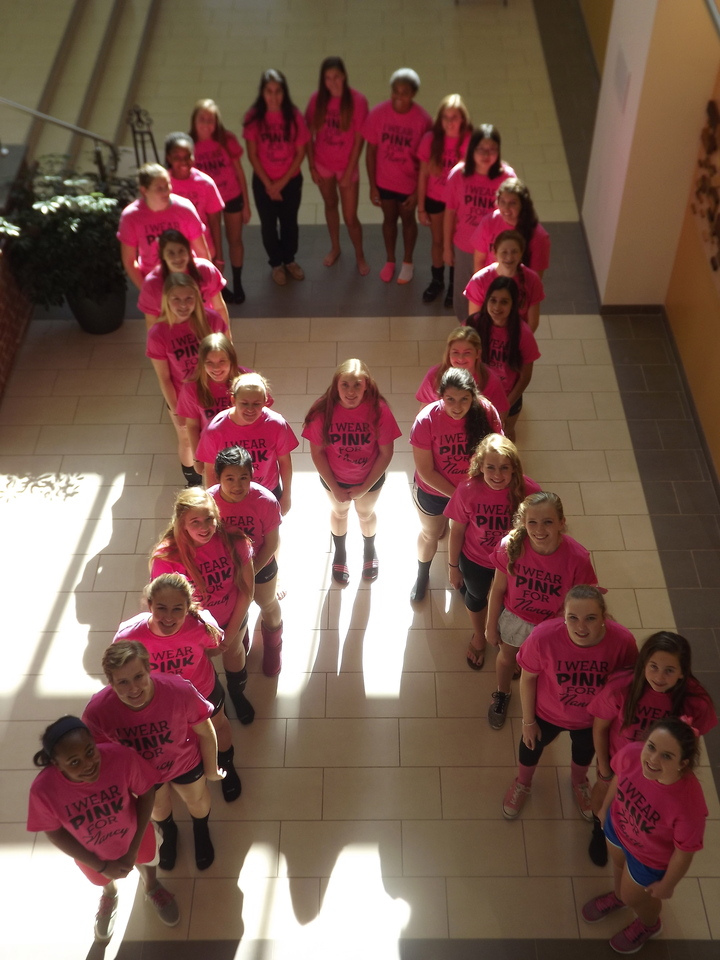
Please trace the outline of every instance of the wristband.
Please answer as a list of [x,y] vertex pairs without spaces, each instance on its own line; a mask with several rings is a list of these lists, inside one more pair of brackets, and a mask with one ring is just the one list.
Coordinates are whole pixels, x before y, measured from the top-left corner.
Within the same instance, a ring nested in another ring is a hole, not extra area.
[[536,724],[538,720],[534,719],[533,721],[527,722],[523,719],[522,721],[522,725],[525,726],[531,726]]
[[459,564],[453,564],[448,561],[448,566],[452,567],[453,568],[459,568]]
[[608,776],[606,777],[602,775],[598,768],[597,773],[597,778],[603,782],[609,782],[613,779],[613,775],[612,773]]

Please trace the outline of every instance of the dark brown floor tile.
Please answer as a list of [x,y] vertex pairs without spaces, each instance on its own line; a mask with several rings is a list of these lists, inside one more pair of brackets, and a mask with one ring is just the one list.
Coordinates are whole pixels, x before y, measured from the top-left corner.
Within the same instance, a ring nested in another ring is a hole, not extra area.
[[657,427],[661,437],[663,449],[671,450],[694,449],[701,449],[701,443],[695,423],[691,420],[684,421],[668,420],[658,420]]
[[684,514],[700,513],[707,514],[720,514],[720,505],[714,485],[708,481],[698,482],[686,482],[674,481],[673,486],[680,512]]
[[643,364],[645,380],[649,391],[655,391],[682,390],[682,384],[676,364]]
[[[704,549],[700,548],[693,551],[693,557],[701,587],[711,588],[720,586],[720,550],[716,549]],[[718,613],[718,620],[720,623],[720,610]]]
[[715,672],[720,671],[720,651],[714,629],[708,628],[699,628],[697,629],[685,629],[683,635],[690,643],[692,651],[692,672],[705,671]]
[[663,480],[689,482],[706,480],[704,465],[701,461],[701,457],[695,450],[688,450],[679,452],[662,450],[640,450],[635,453],[641,477],[653,480]]
[[[667,587],[684,588],[700,587],[700,583],[694,563],[691,550],[677,549],[659,549],[659,555]],[[653,529],[655,529],[655,520],[660,519],[665,520],[674,518],[668,517],[653,518]]]
[[687,407],[681,396],[678,392],[671,392],[634,393],[624,394],[622,398],[626,416],[631,419],[670,419],[685,420],[689,419]]
[[673,484],[668,482],[661,482],[647,481],[643,478],[643,489],[648,507],[648,511],[652,516],[657,515],[676,514],[680,512]]
[[602,315],[603,322],[608,340],[624,339],[628,339],[632,338],[632,331],[629,317],[622,315]]
[[630,316],[630,323],[633,334],[636,339],[667,339],[667,331],[664,320],[661,314],[655,315],[640,315],[634,314]]
[[720,587],[711,589],[682,589],[670,588],[668,592],[679,632],[686,628],[712,628],[717,625],[720,608]]
[[720,547],[720,535],[715,516],[692,515],[656,516],[652,518],[653,529],[659,550],[676,551],[690,550],[700,552],[707,551],[712,551]]
[[614,368],[620,392],[647,392],[648,387],[644,373],[644,369],[642,365],[638,364],[616,364]]
[[[661,436],[657,421],[651,420],[627,420],[628,427],[630,434],[634,450],[647,449],[662,449],[663,445],[661,440]],[[618,369],[623,368],[616,368],[616,374]]]
[[671,358],[670,351],[664,340],[636,340],[632,339],[622,340],[615,339],[610,341],[610,348],[613,359],[616,364],[638,363],[667,365]]

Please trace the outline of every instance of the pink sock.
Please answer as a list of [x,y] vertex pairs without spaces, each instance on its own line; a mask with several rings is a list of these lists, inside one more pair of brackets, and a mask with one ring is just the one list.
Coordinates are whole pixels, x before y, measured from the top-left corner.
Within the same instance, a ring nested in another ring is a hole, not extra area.
[[532,782],[532,780],[536,767],[534,766],[526,766],[522,764],[518,764],[518,780],[523,786],[530,787]]
[[384,282],[388,283],[392,281],[394,275],[396,263],[388,260],[385,265],[380,272],[380,277]]
[[575,762],[571,762],[571,784],[576,785],[585,782],[587,779],[587,775],[589,766],[578,766]]

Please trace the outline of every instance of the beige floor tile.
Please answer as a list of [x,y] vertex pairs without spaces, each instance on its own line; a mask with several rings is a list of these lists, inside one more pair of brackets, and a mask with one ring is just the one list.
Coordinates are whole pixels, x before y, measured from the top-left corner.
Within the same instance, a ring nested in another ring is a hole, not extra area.
[[[45,478],[49,475],[57,476],[61,471],[62,458],[59,454],[37,456],[27,455],[0,455],[0,475],[5,497],[12,497],[12,490],[17,495],[22,495],[25,490],[32,489],[33,485],[44,482],[40,478]],[[73,471],[62,471],[67,474]]]
[[534,450],[523,454],[523,469],[532,477],[543,477],[546,482],[552,483],[556,481],[601,481],[609,479],[604,452],[599,450],[545,451]]
[[402,766],[476,766],[513,764],[512,735],[509,724],[500,731],[491,731],[486,719],[444,719],[406,719],[400,721],[400,753]]
[[699,882],[706,915],[709,925],[711,936],[715,940],[720,939],[720,915],[717,910],[717,903],[720,902],[720,879],[701,878]]
[[443,357],[446,346],[446,338],[432,340],[418,340],[418,356],[417,365],[424,369],[424,374],[431,367],[441,362]]
[[445,882],[443,878],[402,878],[386,877],[383,881],[384,888],[393,899],[407,903],[410,907],[409,918],[401,933],[402,938],[421,939],[445,939],[448,935],[448,922],[445,889]]
[[610,479],[615,482],[620,481],[624,482],[639,481],[640,476],[634,451],[630,450],[626,450],[606,449],[605,453]]
[[369,341],[376,342],[386,341],[390,339],[390,320],[386,317],[375,317],[371,318],[353,318],[353,324],[345,324],[341,318],[312,318],[310,322],[310,340],[325,342],[334,340],[339,342],[338,350],[344,350],[346,341],[356,341],[359,335]]
[[568,450],[573,449],[567,423],[561,420],[544,422],[536,420],[524,420],[520,418],[516,427],[516,441],[518,448],[524,456],[526,451],[537,450]]
[[[261,676],[262,644],[258,632],[256,638],[259,642],[254,641],[248,661],[248,669],[250,673],[257,676],[257,681],[253,679],[253,696],[252,701],[258,718],[319,717],[325,716],[325,674],[321,672],[303,674],[293,669],[289,669],[286,656],[284,663],[284,672],[275,680]],[[295,641],[291,628],[286,634],[285,646]]]
[[84,475],[95,474],[100,476],[103,485],[108,485],[113,483],[116,477],[124,473],[124,485],[143,486],[149,482],[152,459],[151,455],[114,455],[72,454],[62,457],[62,470],[67,473]]
[[[285,760],[286,732],[286,719],[255,719],[250,727],[242,726],[233,718],[231,724],[233,728],[233,741],[236,753],[236,762],[240,770],[248,771],[255,767],[267,768],[283,767]],[[248,697],[252,703],[254,678],[250,677],[247,688]],[[234,707],[229,703],[227,707],[228,716],[235,718]]]
[[0,445],[4,455],[25,455],[34,453],[40,433],[40,426],[18,426],[13,424],[0,426]]
[[663,589],[636,589],[635,593],[643,627],[659,623],[666,623],[669,630],[674,629],[675,620],[667,590]]
[[476,820],[404,821],[402,827],[403,853],[403,875],[408,876],[484,877],[512,877],[519,878],[527,876],[524,844],[520,824],[503,821],[494,822],[492,831],[478,830]]
[[538,365],[534,366],[532,379],[525,392],[528,396],[534,393],[549,392],[556,392],[562,390],[558,367],[552,364]]
[[612,366],[606,365],[594,365],[587,364],[580,366],[563,366],[558,369],[563,390],[579,392],[584,391],[612,391],[618,389],[614,370]]
[[[523,939],[546,938],[577,938],[578,932],[570,879],[561,877],[504,877],[496,878],[463,877],[447,879],[450,936],[454,938]],[[517,909],[518,902],[523,904],[522,911]]]
[[571,339],[575,338],[605,340],[606,337],[601,317],[596,315],[573,315],[563,316],[555,315],[550,318],[550,324],[554,339]]
[[597,392],[592,394],[598,420],[620,420],[624,415],[622,401],[619,393],[603,392]]
[[589,550],[621,550],[625,547],[618,518],[614,517],[572,516],[567,518],[567,532]]
[[[563,365],[574,364],[584,364],[585,360],[582,348],[582,340],[557,340],[540,338],[539,347],[542,356],[535,363],[536,367],[547,364]],[[549,318],[545,317],[541,326],[550,336]]]
[[154,424],[160,422],[161,413],[165,407],[164,401],[159,397],[144,397],[88,396],[79,398],[73,422],[77,424]]
[[590,340],[586,339],[581,342],[586,364],[612,364],[612,359],[608,342],[603,340]]
[[650,551],[595,551],[593,557],[598,579],[605,587],[644,588],[665,588],[665,580],[657,553]]
[[523,419],[535,421],[582,419],[594,421],[597,416],[592,394],[578,393],[573,394],[561,392],[539,393],[527,394],[524,400],[522,415]]
[[641,484],[637,482],[582,482],[581,490],[585,513],[601,515],[615,515],[619,513],[623,515],[647,515],[647,508]]
[[286,763],[293,766],[397,766],[399,755],[399,746],[397,721],[393,719],[364,719],[296,720],[287,720],[287,738]]
[[[214,807],[212,819],[216,818],[215,808],[221,806],[228,820],[233,822],[233,830],[239,818],[246,821],[317,820],[323,816],[323,772],[319,769],[263,769],[256,767],[245,769],[241,752],[236,750],[235,762],[243,783],[242,797],[236,803],[228,805],[218,801]],[[261,836],[256,836],[254,842],[261,843]]]
[[586,421],[570,421],[568,425],[572,441],[572,449],[577,450],[632,450],[632,445],[626,420],[617,421],[599,421],[589,425]]
[[435,690],[434,679],[431,674],[415,673],[404,673],[398,696],[393,698],[373,696],[367,689],[362,674],[344,673],[337,675],[327,674],[327,717],[433,717],[436,713]]
[[190,879],[209,876],[215,878],[232,878],[237,882],[238,877],[258,879],[277,876],[280,826],[278,822],[255,822],[248,814],[245,804],[245,794],[246,780],[243,780],[243,797],[230,807],[235,815],[232,819],[217,816],[220,807],[228,806],[222,801],[218,784],[214,784],[211,792],[215,801],[210,817],[210,830],[215,853],[215,860],[207,872],[199,871],[195,863],[192,827],[187,809],[180,803],[175,803],[174,816],[179,828],[178,857],[175,867],[171,873],[160,870],[159,874],[163,883],[167,879]]
[[18,397],[7,396],[0,407],[0,423],[4,425],[63,424],[72,424],[78,402],[76,397],[49,398],[44,396]]
[[[258,342],[256,345],[254,367],[262,373],[265,366],[276,367],[285,364],[306,367],[313,365],[320,365],[330,368],[333,372],[337,364],[337,347],[335,342],[295,342],[284,338],[274,342]],[[329,377],[325,382],[325,390],[329,381]]]
[[[720,857],[717,853],[720,849],[720,820],[707,820],[704,838],[704,848],[695,855],[688,871],[687,877],[720,877]],[[708,790],[712,789],[708,781]]]
[[320,906],[319,881],[315,878],[290,880],[269,878],[262,880],[218,880],[203,878],[195,881],[192,916],[189,934],[190,939],[270,940],[297,937],[302,929],[299,923],[306,923],[316,917]]
[[128,426],[123,424],[99,426],[90,425],[86,426],[77,425],[55,426],[45,425],[41,427],[36,447],[36,453],[85,454],[117,454],[123,452],[128,431]]
[[[463,663],[470,632],[468,628],[453,630],[412,629],[408,631],[405,649],[404,669],[411,671],[432,671],[443,672],[447,671],[456,672]],[[487,663],[492,665],[492,657],[487,657]]]
[[603,868],[596,867],[590,860],[587,851],[592,831],[591,826],[578,815],[577,819],[546,820],[546,821],[523,819],[523,826],[529,876],[556,876],[561,877],[596,876],[601,872],[611,877],[612,869],[610,864]]
[[[438,717],[474,717],[485,718],[491,701],[491,693],[497,688],[494,664],[495,652],[489,645],[486,649],[486,666],[482,672],[471,672],[468,667],[462,672],[450,672],[439,674],[436,678],[438,709]],[[467,646],[468,634],[456,666],[458,670],[465,667],[464,656]],[[511,700],[509,715],[519,714],[519,701]]]
[[621,527],[625,548],[629,550],[656,550],[656,543],[651,521],[648,516],[620,516],[618,519]]
[[323,820],[361,820],[437,819],[442,816],[439,775],[436,768],[379,768],[366,767],[357,769],[325,769],[323,781]]
[[454,317],[449,316],[445,317],[393,317],[389,318],[390,326],[390,339],[394,341],[404,340],[437,342],[441,338],[448,335],[458,324]]
[[123,396],[132,396],[136,394],[139,383],[140,371],[103,369],[86,371],[80,378],[76,371],[64,370],[59,371],[50,392],[55,396],[79,397],[90,396],[98,397]]
[[[337,354],[336,363],[341,363],[349,356],[361,358],[371,369],[388,364],[388,344],[381,342],[355,340],[337,343]],[[418,345],[416,341],[397,341],[392,348],[392,360],[393,366],[418,366],[420,362],[418,355]],[[362,329],[356,331],[356,336],[363,333]]]
[[[516,775],[515,767],[487,767],[479,768],[443,767],[441,773],[443,818],[451,819],[503,820],[502,803],[504,795]],[[544,764],[538,767],[534,776],[532,794],[522,811],[522,820],[541,820],[562,819],[562,811],[554,766]]]
[[338,857],[345,847],[366,847],[379,855],[381,875],[398,877],[403,875],[402,862],[401,830],[399,821],[374,820],[302,822],[285,820],[281,825],[280,847],[282,856],[286,862],[285,870],[288,877],[330,877]]
[[641,627],[641,621],[635,591],[627,589],[610,589],[605,597],[608,611],[613,618],[634,632]]

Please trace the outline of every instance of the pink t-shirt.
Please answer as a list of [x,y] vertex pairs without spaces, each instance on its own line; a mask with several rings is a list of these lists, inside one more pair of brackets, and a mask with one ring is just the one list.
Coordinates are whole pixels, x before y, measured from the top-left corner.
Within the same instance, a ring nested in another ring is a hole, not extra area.
[[484,216],[495,208],[497,188],[507,179],[515,176],[514,170],[502,161],[500,175],[494,178],[476,173],[466,178],[463,173],[465,164],[461,161],[451,170],[447,180],[445,201],[448,208],[456,211],[456,219],[453,243],[461,250],[472,254],[474,248],[470,239]]
[[279,502],[271,492],[255,482],[251,482],[249,492],[240,503],[229,503],[222,497],[219,484],[210,487],[208,491],[214,498],[217,503],[225,528],[231,532],[242,531],[250,538],[255,556],[259,554],[264,544],[267,534],[281,525],[282,517]]
[[253,480],[272,491],[277,488],[280,481],[278,457],[286,455],[298,446],[298,441],[293,431],[282,416],[264,406],[261,414],[253,424],[239,427],[230,417],[231,409],[220,412],[204,430],[197,448],[196,457],[201,462],[214,464],[218,452],[231,446],[243,446],[250,452],[253,462]]
[[[217,414],[233,405],[233,401],[228,383],[220,383],[208,378],[208,385],[214,401],[211,406],[204,406],[199,399],[197,381],[187,381],[182,384],[179,392],[176,411],[179,416],[198,421],[201,431],[212,421]],[[253,372],[248,368],[238,367],[239,373]]]
[[237,139],[232,133],[226,130],[226,147],[222,146],[219,142],[213,139],[201,140],[196,141],[194,149],[195,166],[213,179],[225,204],[242,194],[242,187],[232,161],[241,157],[244,151]]
[[[252,547],[247,540],[233,540],[234,554],[227,549],[222,537],[216,533],[207,544],[196,547],[195,562],[204,583],[204,591],[208,596],[204,599],[196,584],[192,584],[196,599],[210,612],[221,627],[226,627],[232,615],[240,592],[234,581],[237,560],[243,566],[252,558]],[[180,561],[154,556],[151,563],[151,580],[164,573],[180,573],[189,578],[188,571]]]
[[350,87],[353,109],[350,125],[346,131],[342,130],[341,123],[340,97],[331,97],[328,102],[323,125],[314,133],[312,127],[317,98],[317,92],[312,95],[305,112],[305,118],[313,140],[313,151],[315,162],[338,176],[343,174],[347,168],[354,145],[357,133],[361,132],[365,120],[368,114],[368,102],[366,97]]
[[189,178],[181,179],[176,178],[170,174],[173,192],[191,201],[195,207],[203,222],[207,227],[209,215],[221,212],[225,205],[215,181],[205,173],[196,167],[191,167]]
[[[489,263],[494,257],[493,244],[497,236],[503,231],[516,229],[503,218],[499,210],[495,209],[481,220],[470,239],[472,249],[486,253]],[[539,272],[546,270],[549,266],[550,254],[550,236],[542,225],[538,224],[533,233],[529,246],[529,253],[530,265],[534,271]]]
[[[146,357],[157,360],[168,361],[170,378],[175,390],[179,395],[181,384],[193,374],[196,368],[199,342],[192,330],[189,321],[172,325],[164,321],[153,324],[147,334]],[[206,309],[206,316],[211,332],[226,332],[226,326],[222,317],[212,309]]]
[[[466,418],[456,420],[446,414],[443,400],[438,400],[422,409],[414,421],[410,436],[410,444],[421,449],[431,450],[435,469],[455,487],[466,478],[470,459],[473,451],[468,449],[467,436],[465,426]],[[496,409],[484,398],[480,398],[492,432],[502,434],[502,424]],[[432,495],[445,496],[424,482],[416,470],[414,479],[419,488]]]
[[122,210],[117,237],[124,244],[137,249],[138,270],[145,276],[159,263],[158,238],[165,230],[172,229],[180,231],[191,242],[205,234],[205,227],[193,204],[183,197],[171,195],[169,207],[162,211],[151,211],[143,198],[134,201]]
[[[490,367],[486,367],[487,381],[481,393],[495,408],[501,416],[507,412],[509,408],[506,393],[498,376]],[[416,393],[416,399],[421,402],[427,404],[435,402],[438,398],[438,394],[435,388],[436,375],[441,365],[437,364],[429,369]]]
[[[466,134],[461,141],[459,137],[444,137],[443,148],[440,160],[440,173],[435,173],[431,165],[428,176],[426,196],[437,201],[446,202],[446,185],[450,171],[460,162],[464,162],[470,135]],[[430,163],[432,145],[434,133],[430,130],[422,136],[417,155],[421,162]]]
[[[138,299],[138,309],[145,314],[158,317],[161,313],[162,293],[165,280],[162,271],[162,264],[158,263],[145,278]],[[213,298],[225,287],[227,282],[221,273],[214,264],[203,258],[192,258],[200,276],[199,287],[202,299],[207,311]]]
[[[490,335],[483,344],[483,355],[485,362],[495,369],[508,396],[519,379],[520,371],[509,366],[508,360],[509,330],[507,326],[500,327],[493,324],[490,328]],[[522,365],[534,363],[541,355],[534,335],[527,324],[523,320],[520,325],[520,353]]]
[[[534,271],[520,264],[516,275],[514,279],[518,288],[518,310],[522,320],[527,322],[529,308],[545,298],[544,289],[541,279]],[[464,295],[470,301],[483,306],[489,286],[499,275],[497,269],[497,263],[492,263],[473,275],[464,291]]]
[[617,792],[611,803],[609,813],[618,838],[627,851],[643,864],[656,870],[666,870],[675,849],[693,853],[702,849],[706,817],[708,812],[701,785],[691,770],[673,784],[662,784],[646,778],[643,774],[641,761],[642,743],[626,745],[610,762],[617,777]]
[[191,728],[211,717],[214,708],[189,681],[173,675],[162,676],[154,676],[154,694],[152,700],[141,710],[134,710],[121,701],[111,686],[107,686],[93,696],[86,707],[82,718],[97,741],[116,742],[133,749],[155,769],[158,783],[163,783],[189,772],[202,761],[198,738]]
[[508,574],[508,560],[506,550],[507,536],[493,552],[493,563],[496,568],[507,575],[507,588],[503,601],[504,607],[526,622],[536,624],[556,616],[562,611],[565,595],[571,587],[580,584],[597,585],[597,578],[587,550],[571,537],[563,534],[559,546],[552,554],[543,555],[536,552],[526,538],[521,555],[514,563],[514,574]]
[[303,429],[302,436],[323,449],[334,477],[338,482],[359,485],[365,481],[379,455],[379,447],[389,444],[402,435],[394,416],[384,401],[380,401],[380,414],[377,423],[369,401],[364,401],[355,409],[347,409],[338,402],[333,411],[328,444],[326,445],[322,434],[323,416],[319,414]]
[[258,161],[270,180],[274,181],[282,178],[292,166],[295,159],[297,148],[307,143],[311,137],[302,114],[295,107],[294,114],[294,122],[288,135],[285,128],[285,120],[281,111],[270,112],[266,113],[263,123],[259,124],[256,120],[252,119],[252,110],[247,113],[244,120],[244,136],[247,141],[255,141],[257,145],[257,153]]
[[[494,569],[493,552],[512,525],[513,512],[508,489],[496,490],[489,487],[482,477],[463,480],[457,487],[444,512],[445,516],[459,523],[467,524],[462,551],[468,559],[486,568]],[[541,490],[540,486],[531,478],[524,476],[526,497]]]
[[599,643],[591,647],[581,647],[570,639],[566,625],[561,618],[553,618],[537,625],[519,649],[516,662],[525,670],[537,675],[536,712],[542,719],[565,729],[584,729],[592,726],[593,718],[588,709],[588,703],[605,684],[609,675],[616,670],[634,666],[638,653],[635,639],[629,630],[612,620],[606,620],[604,636]]
[[100,769],[98,779],[92,783],[73,782],[67,779],[55,765],[46,767],[35,777],[30,789],[27,829],[33,832],[53,832],[62,828],[83,846],[104,861],[115,861],[126,854],[137,830],[137,797],[154,787],[157,777],[153,767],[139,757],[135,751],[114,743],[99,743]]
[[206,629],[205,624],[219,629],[213,615],[206,610],[200,610],[201,621],[189,614],[178,631],[170,636],[162,636],[154,633],[149,626],[149,613],[142,613],[121,623],[113,641],[134,640],[141,642],[148,649],[151,670],[154,677],[177,674],[189,681],[205,697],[209,697],[215,687],[216,673],[206,651],[216,650],[221,638],[216,640]]
[[390,99],[374,107],[367,116],[362,131],[366,142],[377,146],[376,173],[376,185],[381,188],[409,195],[417,190],[419,163],[417,156],[418,148],[423,135],[432,125],[432,119],[422,107],[413,102],[409,111],[403,114],[396,112]]
[[[671,697],[666,692],[656,692],[646,683],[637,705],[633,721],[629,727],[623,727],[625,705],[630,692],[633,675],[629,670],[610,677],[607,684],[590,703],[589,710],[592,715],[611,722],[608,732],[609,751],[612,756],[629,743],[644,740],[648,728],[656,721],[670,715],[672,707]],[[702,736],[717,724],[717,717],[711,701],[696,681],[689,679],[681,714],[692,718],[692,724]]]

